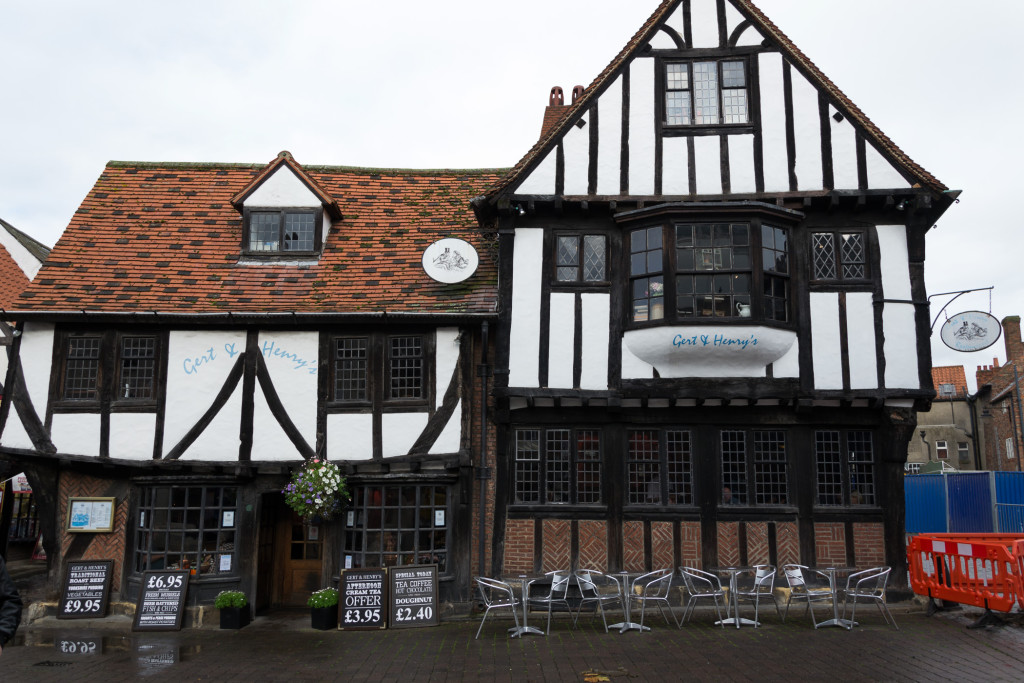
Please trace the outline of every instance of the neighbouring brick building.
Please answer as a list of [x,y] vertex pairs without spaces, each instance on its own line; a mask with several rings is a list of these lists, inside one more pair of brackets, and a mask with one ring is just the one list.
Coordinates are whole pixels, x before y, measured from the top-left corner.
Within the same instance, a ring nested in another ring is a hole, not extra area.
[[1021,340],[1020,316],[1006,316],[1002,321],[1006,363],[1001,366],[995,357],[992,365],[978,366],[976,373],[978,416],[981,433],[984,439],[984,468],[989,470],[1018,471],[1022,469],[1020,455],[1024,446],[1021,416],[1021,398],[1024,394],[1024,390],[1018,390],[1017,380],[1024,380],[1024,345]]

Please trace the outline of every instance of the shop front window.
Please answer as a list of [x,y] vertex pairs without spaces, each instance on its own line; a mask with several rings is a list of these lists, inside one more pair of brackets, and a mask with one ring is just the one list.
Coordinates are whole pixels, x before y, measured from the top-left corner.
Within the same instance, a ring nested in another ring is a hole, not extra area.
[[156,570],[189,570],[194,576],[238,575],[238,557],[235,551],[236,535],[237,489],[233,487],[209,486],[154,486],[142,488],[134,522],[135,536],[133,570],[135,574]]
[[447,572],[451,538],[450,487],[442,485],[407,485],[403,486],[353,486],[351,504],[345,515],[344,568],[377,568],[423,564],[437,564],[440,575]]

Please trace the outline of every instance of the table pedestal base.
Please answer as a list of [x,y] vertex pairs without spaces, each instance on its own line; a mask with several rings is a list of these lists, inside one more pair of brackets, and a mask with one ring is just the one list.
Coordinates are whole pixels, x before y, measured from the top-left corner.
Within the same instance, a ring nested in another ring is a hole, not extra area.
[[746,618],[736,617],[731,617],[720,621],[716,621],[714,625],[736,625],[737,629],[741,625],[748,625],[758,627],[760,626],[760,622]]
[[858,625],[857,622],[845,619],[838,618],[835,618],[816,623],[816,628],[819,628],[829,626],[835,626],[845,628],[849,630],[854,626]]
[[520,626],[518,627],[513,627],[508,629],[511,638],[520,637],[526,634],[545,635],[544,631],[532,626]]
[[650,627],[646,626],[642,626],[638,623],[629,621],[625,621],[610,625],[609,625],[608,629],[619,629],[620,633],[624,633],[629,630],[650,631]]

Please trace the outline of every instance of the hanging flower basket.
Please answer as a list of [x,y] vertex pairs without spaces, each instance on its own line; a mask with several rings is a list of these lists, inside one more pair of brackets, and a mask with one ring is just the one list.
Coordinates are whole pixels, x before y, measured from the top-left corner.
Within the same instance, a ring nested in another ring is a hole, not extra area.
[[319,517],[325,521],[331,519],[334,514],[340,512],[348,497],[346,482],[337,466],[325,460],[313,459],[306,462],[303,467],[293,472],[291,480],[282,492],[288,505],[301,516],[308,519]]

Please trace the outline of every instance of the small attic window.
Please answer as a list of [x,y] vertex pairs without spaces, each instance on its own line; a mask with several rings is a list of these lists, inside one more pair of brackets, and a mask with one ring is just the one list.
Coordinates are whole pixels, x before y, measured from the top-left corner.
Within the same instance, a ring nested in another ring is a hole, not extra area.
[[245,251],[252,255],[301,254],[311,254],[318,251],[320,246],[319,232],[316,227],[320,222],[321,211],[308,209],[245,210],[246,235],[244,245]]

